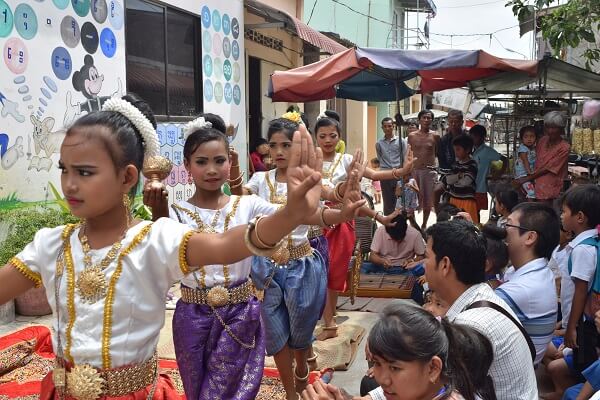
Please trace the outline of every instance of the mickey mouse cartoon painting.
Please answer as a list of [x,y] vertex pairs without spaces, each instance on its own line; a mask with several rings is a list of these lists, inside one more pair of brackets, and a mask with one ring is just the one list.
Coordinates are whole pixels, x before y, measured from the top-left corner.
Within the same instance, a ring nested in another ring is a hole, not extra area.
[[65,114],[64,122],[65,126],[69,124],[79,115],[84,112],[90,112],[100,110],[104,102],[114,96],[120,96],[122,87],[120,78],[118,81],[118,90],[110,96],[99,96],[104,80],[104,75],[100,73],[94,63],[94,58],[90,55],[85,55],[84,60],[84,64],[79,71],[74,72],[72,78],[72,85],[75,90],[82,93],[86,100],[83,102],[72,103],[71,92],[67,92],[66,99],[67,110]]

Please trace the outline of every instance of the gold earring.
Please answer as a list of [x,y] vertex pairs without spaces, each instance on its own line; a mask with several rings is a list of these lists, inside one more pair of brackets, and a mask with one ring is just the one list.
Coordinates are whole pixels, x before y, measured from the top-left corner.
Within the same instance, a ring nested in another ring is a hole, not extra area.
[[123,195],[122,202],[125,208],[125,212],[128,225],[128,227],[130,223],[132,218],[131,217],[131,201],[129,196],[127,195],[129,194],[124,193]]

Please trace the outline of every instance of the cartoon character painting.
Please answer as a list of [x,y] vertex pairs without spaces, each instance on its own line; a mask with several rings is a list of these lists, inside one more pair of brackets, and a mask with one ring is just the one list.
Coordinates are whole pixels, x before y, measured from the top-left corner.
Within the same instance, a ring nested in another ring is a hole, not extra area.
[[98,96],[103,86],[104,79],[104,75],[100,73],[94,63],[94,58],[90,55],[84,56],[84,64],[79,71],[74,72],[72,78],[72,85],[75,90],[82,93],[87,100],[73,104],[71,92],[67,92],[66,97],[66,111],[64,119],[64,125],[66,126],[73,122],[77,116],[84,112],[90,112],[100,110],[104,102],[112,97],[118,96],[122,96],[122,84],[120,78],[117,79],[118,86],[117,91],[110,96]]
[[[23,145],[23,137],[18,135],[13,146],[7,147],[2,146],[3,142],[4,143],[8,144],[8,136],[5,134],[0,134],[0,164],[4,170],[9,169],[18,161],[18,159],[24,156]],[[4,137],[6,140],[4,141]]]
[[60,147],[65,135],[65,129],[53,132],[52,131],[55,122],[54,118],[48,117],[43,120],[38,119],[34,114],[30,118],[33,125],[33,138],[35,150],[35,154],[30,161],[29,170],[34,169],[39,171],[44,170],[49,171],[52,165],[51,155],[59,153]]

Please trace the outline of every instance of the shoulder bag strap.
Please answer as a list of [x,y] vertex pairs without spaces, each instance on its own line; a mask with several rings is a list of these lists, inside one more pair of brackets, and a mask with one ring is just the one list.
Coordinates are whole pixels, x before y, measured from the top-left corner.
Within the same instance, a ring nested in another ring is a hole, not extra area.
[[531,353],[532,360],[535,361],[536,356],[536,352],[535,347],[529,335],[525,330],[521,323],[516,320],[502,307],[492,302],[484,300],[474,302],[465,309],[466,310],[485,307],[491,308],[498,312],[499,312],[509,319],[520,330],[527,342],[529,349]]

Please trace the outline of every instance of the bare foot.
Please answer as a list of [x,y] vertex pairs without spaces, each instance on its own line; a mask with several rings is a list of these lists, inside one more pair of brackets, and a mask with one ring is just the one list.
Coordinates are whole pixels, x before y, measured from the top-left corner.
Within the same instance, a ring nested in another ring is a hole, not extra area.
[[321,341],[327,340],[328,339],[337,337],[337,333],[338,327],[336,326],[332,326],[334,327],[323,327],[323,328],[322,332],[318,335],[317,334],[316,340]]

